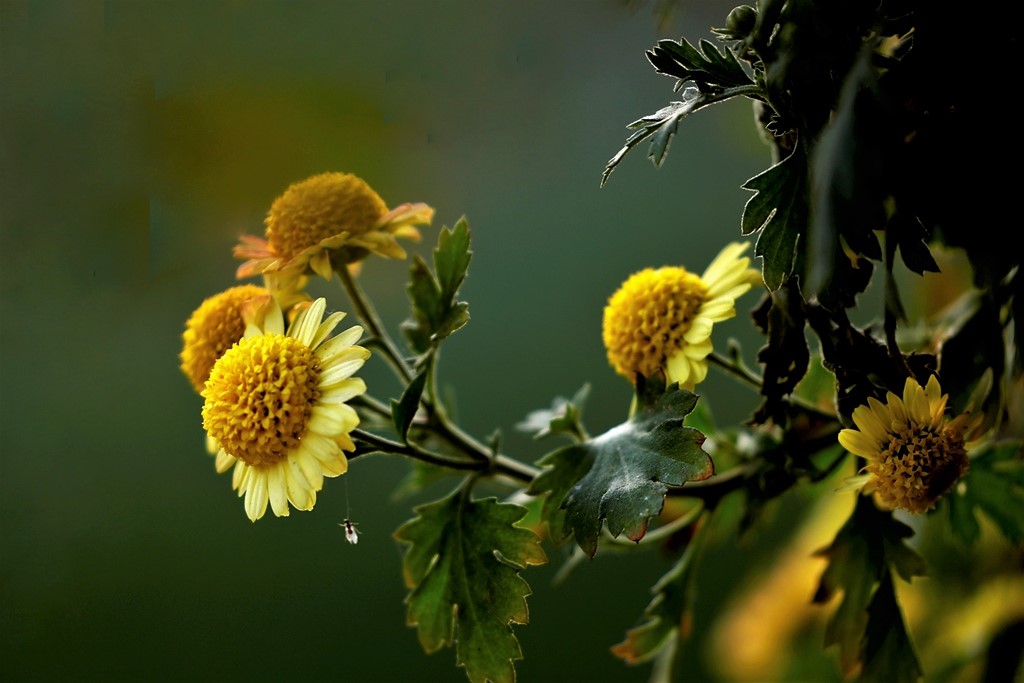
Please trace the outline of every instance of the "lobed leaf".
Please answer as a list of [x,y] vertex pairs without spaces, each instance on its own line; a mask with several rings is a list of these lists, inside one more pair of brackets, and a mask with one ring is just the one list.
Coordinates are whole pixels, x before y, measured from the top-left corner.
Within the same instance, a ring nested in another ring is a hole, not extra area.
[[531,483],[529,494],[548,493],[544,514],[556,543],[572,533],[579,547],[591,557],[595,555],[601,530],[604,523],[613,537],[625,533],[630,540],[638,541],[645,535],[649,519],[661,511],[668,486],[709,478],[714,472],[713,462],[701,446],[705,437],[698,430],[683,426],[684,417],[696,406],[697,396],[673,384],[666,390],[663,383],[638,377],[636,411],[629,420],[596,437],[552,452],[538,462],[547,468]]
[[407,522],[394,533],[397,541],[410,545],[403,559],[403,575],[409,589],[407,623],[417,627],[420,642],[427,654],[455,644],[457,664],[464,667],[471,683],[512,683],[515,679],[513,661],[522,658],[521,649],[510,624],[527,624],[528,618],[527,598],[531,589],[519,573],[525,566],[543,564],[547,559],[535,533],[515,525],[527,514],[527,509],[518,505],[497,502],[494,498],[472,500],[464,486],[444,499],[416,508],[417,517]]
[[940,503],[948,512],[954,533],[965,542],[972,543],[979,537],[980,529],[977,518],[980,514],[989,518],[1010,542],[1017,544],[1024,543],[1024,515],[1021,504],[1024,497],[1024,442],[1010,441],[995,445],[974,457],[966,474],[954,489]]
[[651,589],[655,596],[644,612],[645,622],[629,630],[624,641],[612,647],[612,653],[630,664],[646,662],[660,653],[673,639],[687,636],[695,597],[694,572],[694,553],[698,545],[696,537],[690,543],[678,561]]
[[[825,646],[839,646],[840,667],[845,674],[850,674],[866,661],[864,639],[871,618],[870,609],[881,581],[889,576],[890,567],[906,580],[926,574],[926,566],[923,558],[905,544],[904,540],[914,533],[909,527],[895,520],[890,512],[879,510],[868,496],[858,496],[857,503],[850,517],[837,534],[831,545],[817,554],[827,557],[829,561],[814,599],[818,603],[828,602],[838,592],[842,591],[842,598],[826,627]],[[873,625],[873,638],[877,638],[878,625]],[[902,623],[889,627],[904,629]]]
[[809,185],[807,177],[807,161],[799,144],[788,157],[744,183],[742,187],[755,193],[745,204],[741,220],[741,229],[744,236],[761,231],[755,246],[755,256],[762,257],[762,273],[766,285],[772,292],[796,272],[798,247],[802,236],[806,235],[809,218]]
[[467,274],[472,254],[470,248],[470,231],[466,218],[461,218],[452,229],[445,227],[439,233],[438,244],[433,252],[434,272],[431,272],[425,261],[418,255],[414,257],[407,289],[412,305],[412,319],[405,322],[401,327],[413,351],[421,354],[427,351],[432,344],[447,337],[469,322],[468,303],[456,300],[457,292]]

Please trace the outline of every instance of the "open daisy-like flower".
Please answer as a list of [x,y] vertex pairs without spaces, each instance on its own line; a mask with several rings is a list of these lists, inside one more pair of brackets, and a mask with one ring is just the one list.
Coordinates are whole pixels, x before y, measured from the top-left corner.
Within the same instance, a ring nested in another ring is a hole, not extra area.
[[204,428],[219,447],[215,462],[218,473],[233,468],[232,487],[245,497],[245,510],[252,522],[263,516],[269,503],[276,516],[288,516],[289,504],[299,510],[311,510],[325,478],[345,474],[348,464],[344,451],[356,448],[349,435],[359,422],[358,414],[346,401],[367,391],[363,379],[352,377],[371,353],[355,343],[362,334],[362,328],[355,326],[327,339],[345,314],[336,312],[322,320],[326,305],[321,297],[299,312],[285,333],[284,318],[277,302],[269,296],[248,308],[249,321],[242,339],[216,361],[202,393],[205,400],[202,412]]
[[428,225],[435,211],[424,203],[404,204],[389,210],[382,198],[365,182],[353,174],[332,172],[316,175],[291,185],[273,203],[265,220],[267,239],[244,235],[234,250],[235,257],[247,260],[237,270],[238,277],[243,278],[262,273],[277,273],[287,277],[299,276],[311,271],[329,280],[333,277],[333,267],[358,263],[372,253],[391,258],[405,258],[406,252],[397,241],[398,237],[417,240],[421,237],[415,225]]
[[903,509],[916,513],[927,511],[961,478],[968,468],[969,460],[965,444],[974,440],[984,419],[983,413],[970,411],[951,419],[944,414],[949,396],[943,394],[938,380],[933,374],[924,388],[913,378],[906,378],[902,397],[888,391],[885,404],[871,396],[867,405],[858,406],[851,415],[857,429],[842,429],[837,438],[844,448],[868,461],[863,474],[850,481],[850,488],[860,488],[866,493],[875,493],[878,501],[888,509]]
[[735,300],[761,278],[757,271],[749,268],[750,258],[741,256],[749,244],[731,243],[724,248],[700,276],[679,267],[648,268],[630,276],[610,298],[604,310],[603,337],[609,362],[617,372],[632,381],[638,373],[649,377],[662,370],[668,382],[677,382],[684,387],[691,388],[704,379],[707,373],[707,357],[713,349],[711,337],[714,324],[736,316]]

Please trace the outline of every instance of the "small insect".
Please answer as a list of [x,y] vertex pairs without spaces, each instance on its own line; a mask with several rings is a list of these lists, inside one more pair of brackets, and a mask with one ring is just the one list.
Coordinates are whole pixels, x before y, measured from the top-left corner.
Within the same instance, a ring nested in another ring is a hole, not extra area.
[[358,543],[358,538],[359,532],[355,527],[359,525],[346,517],[341,524],[338,525],[344,527],[346,539],[350,544],[354,544]]

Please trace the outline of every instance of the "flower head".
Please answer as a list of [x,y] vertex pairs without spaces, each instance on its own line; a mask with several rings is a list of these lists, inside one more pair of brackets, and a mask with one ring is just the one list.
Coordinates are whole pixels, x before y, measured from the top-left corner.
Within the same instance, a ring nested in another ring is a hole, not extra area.
[[938,380],[933,374],[924,388],[913,378],[907,378],[902,397],[888,391],[885,404],[872,397],[854,410],[852,417],[857,429],[842,429],[837,439],[846,450],[868,460],[864,474],[853,482],[858,486],[863,483],[865,492],[875,492],[880,503],[888,509],[903,509],[917,513],[929,510],[966,472],[969,462],[965,444],[975,439],[984,415],[968,411],[950,420],[945,414],[948,396],[943,394]]
[[749,267],[750,259],[741,255],[749,245],[733,242],[724,248],[700,277],[681,267],[648,268],[629,277],[610,298],[604,310],[603,338],[610,364],[620,374],[633,381],[637,373],[648,376],[663,370],[667,380],[691,388],[704,379],[707,373],[707,357],[712,351],[711,333],[714,324],[736,316],[735,301],[761,276]]
[[186,328],[182,336],[183,345],[179,356],[182,370],[198,393],[202,392],[213,365],[223,354],[243,337],[247,324],[244,318],[244,311],[248,302],[258,298],[273,295],[283,309],[288,310],[297,303],[310,298],[302,292],[306,278],[298,278],[282,284],[272,277],[265,277],[265,287],[250,284],[235,286],[208,298],[194,311],[186,323]]
[[181,368],[198,393],[202,391],[215,363],[223,354],[243,337],[246,326],[241,312],[245,302],[253,298],[267,295],[267,289],[247,284],[234,287],[207,298],[193,313],[186,323],[186,328],[182,336],[183,347],[180,353]]
[[238,268],[238,277],[243,278],[262,273],[279,273],[286,276],[298,276],[311,271],[330,280],[335,266],[358,263],[372,253],[391,258],[404,258],[406,254],[395,238],[419,239],[421,233],[413,226],[430,224],[434,210],[425,204],[403,204],[390,210],[382,199],[366,182],[352,174],[332,172],[316,175],[291,185],[273,203],[265,220],[266,239],[244,235],[234,251],[236,257],[248,260]]
[[288,516],[290,504],[298,510],[311,510],[325,477],[339,476],[348,470],[345,450],[355,450],[350,434],[360,420],[347,401],[367,390],[363,380],[352,376],[371,354],[367,349],[354,345],[363,331],[355,326],[327,339],[345,314],[335,312],[322,321],[326,305],[322,298],[300,311],[285,333],[283,315],[275,300],[267,298],[249,312],[251,321],[243,338],[215,363],[202,393],[205,400],[202,412],[205,431],[219,447],[215,461],[218,473],[234,468],[232,485],[245,500],[246,513],[253,522],[264,515],[268,502],[276,516]]

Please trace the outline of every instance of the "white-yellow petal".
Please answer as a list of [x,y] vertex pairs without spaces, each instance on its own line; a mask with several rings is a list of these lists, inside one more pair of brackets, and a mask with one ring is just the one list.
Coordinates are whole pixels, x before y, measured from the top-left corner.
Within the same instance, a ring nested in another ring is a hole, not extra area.
[[874,460],[878,458],[880,445],[878,441],[870,436],[860,431],[853,429],[844,429],[839,432],[838,439],[840,444],[848,451],[865,459]]
[[265,513],[269,499],[267,485],[267,480],[263,471],[250,467],[249,479],[245,494],[245,507],[246,513],[250,520],[254,522],[261,518]]
[[281,465],[284,463],[278,463],[266,469],[266,476],[268,492],[271,506],[274,513],[277,517],[289,516],[288,498],[285,477],[285,468]]

